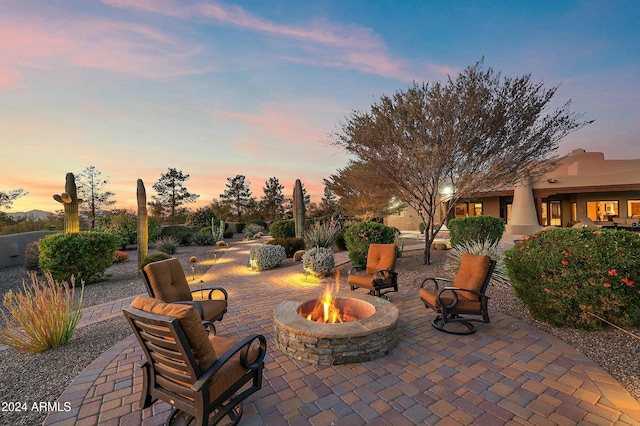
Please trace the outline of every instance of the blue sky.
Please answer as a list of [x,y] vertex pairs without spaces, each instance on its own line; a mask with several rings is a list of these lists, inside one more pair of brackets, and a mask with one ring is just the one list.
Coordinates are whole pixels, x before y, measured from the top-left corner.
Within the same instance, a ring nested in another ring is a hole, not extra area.
[[25,189],[30,195],[15,201],[12,211],[60,209],[51,196],[64,191],[64,175],[93,165],[111,180],[106,189],[115,192],[119,207],[135,209],[136,179],[143,178],[150,197],[152,184],[171,166],[191,175],[186,187],[201,197],[193,208],[205,205],[224,191],[228,176],[245,175],[258,199],[266,180],[275,175],[285,186],[285,195],[291,196],[295,179],[301,179],[315,202],[322,196],[322,180],[346,165],[346,155],[330,145],[330,136],[353,110],[365,110],[383,94],[390,95],[417,82],[444,80],[484,57],[485,65],[512,77],[527,74],[549,87],[560,85],[556,97],[559,104],[572,98],[573,108],[595,123],[567,137],[560,145],[560,155],[577,148],[604,152],[607,159],[640,158],[640,33],[636,28],[640,15],[640,1],[267,1],[216,2],[212,1],[114,0],[75,2],[69,1],[4,1],[0,7],[0,140],[2,148],[0,190]]

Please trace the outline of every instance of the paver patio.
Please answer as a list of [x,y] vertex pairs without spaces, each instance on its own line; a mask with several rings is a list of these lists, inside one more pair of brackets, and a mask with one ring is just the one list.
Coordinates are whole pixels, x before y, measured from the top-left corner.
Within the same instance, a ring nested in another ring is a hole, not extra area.
[[[230,307],[223,321],[216,325],[219,335],[243,336],[253,333],[265,334],[268,341],[263,388],[245,401],[242,425],[403,425],[426,424],[451,425],[547,425],[640,425],[640,405],[617,381],[594,362],[564,342],[530,325],[495,311],[490,324],[478,326],[478,333],[468,336],[454,336],[436,331],[430,324],[433,315],[420,301],[416,290],[403,288],[389,298],[399,308],[398,345],[387,357],[363,363],[332,366],[320,366],[290,359],[275,347],[273,335],[273,311],[275,306],[293,292],[315,298],[323,291],[321,284],[305,280],[299,266],[256,273],[247,269],[249,242],[238,242],[202,277],[206,284],[223,285],[229,293]],[[134,365],[144,357],[135,339],[130,336],[103,353],[70,385],[60,398],[59,402],[71,402],[72,411],[49,414],[44,425],[155,425],[163,423],[171,407],[161,402],[144,411],[138,408],[142,372]],[[83,321],[98,321],[99,317],[117,315],[121,307],[132,299],[126,299],[92,308],[85,315]]]

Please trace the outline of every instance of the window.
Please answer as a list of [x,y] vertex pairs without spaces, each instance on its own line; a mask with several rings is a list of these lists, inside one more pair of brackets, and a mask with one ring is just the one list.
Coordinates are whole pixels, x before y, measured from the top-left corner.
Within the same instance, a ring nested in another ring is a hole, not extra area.
[[512,208],[512,203],[507,203],[506,206],[506,223],[508,224],[510,220],[511,216]]
[[483,204],[481,203],[474,203],[474,216],[479,216],[483,214]]
[[542,203],[542,218],[541,216],[543,226],[562,226],[561,215],[561,201],[548,201]]
[[572,202],[571,205],[571,222],[578,222],[577,213],[577,204],[576,202]]
[[610,221],[614,217],[618,217],[619,213],[618,206],[618,201],[592,201],[587,203],[587,215],[591,220],[596,221]]
[[460,218],[468,216],[467,204],[463,203],[455,206],[455,218]]
[[628,204],[627,213],[628,218],[640,218],[640,200],[628,200],[627,203]]

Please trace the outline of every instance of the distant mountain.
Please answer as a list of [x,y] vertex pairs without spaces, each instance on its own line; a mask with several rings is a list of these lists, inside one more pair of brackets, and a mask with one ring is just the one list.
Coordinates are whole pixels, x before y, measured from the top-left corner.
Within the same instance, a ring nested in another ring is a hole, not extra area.
[[46,218],[51,215],[56,215],[53,213],[40,210],[31,210],[27,212],[7,212],[6,214],[13,219],[16,219],[24,217],[32,218],[34,220],[42,220]]

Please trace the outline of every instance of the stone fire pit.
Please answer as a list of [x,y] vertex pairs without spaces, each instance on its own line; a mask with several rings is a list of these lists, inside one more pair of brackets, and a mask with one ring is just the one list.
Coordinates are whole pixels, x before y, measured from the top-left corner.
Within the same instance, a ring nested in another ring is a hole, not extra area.
[[314,299],[306,297],[283,301],[274,309],[274,328],[277,347],[289,357],[315,364],[330,365],[369,361],[387,355],[396,345],[398,339],[397,334],[398,310],[391,302],[374,296],[354,293],[346,294],[342,293],[337,296],[337,304],[348,304],[358,312],[358,320],[335,324],[319,323],[308,320],[300,315],[309,307],[315,303]]

